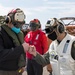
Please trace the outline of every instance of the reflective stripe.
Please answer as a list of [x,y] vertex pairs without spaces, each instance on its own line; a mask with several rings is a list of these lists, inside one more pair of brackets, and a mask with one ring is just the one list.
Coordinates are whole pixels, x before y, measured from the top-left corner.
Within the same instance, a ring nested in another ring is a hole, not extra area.
[[63,53],[66,53],[70,40],[67,40],[64,46]]

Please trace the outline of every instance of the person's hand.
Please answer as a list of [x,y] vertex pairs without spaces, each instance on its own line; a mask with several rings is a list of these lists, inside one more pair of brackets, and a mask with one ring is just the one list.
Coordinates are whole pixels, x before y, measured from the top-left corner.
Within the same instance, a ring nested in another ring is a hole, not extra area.
[[25,67],[21,67],[23,68],[19,69],[19,73],[23,73],[25,71]]
[[23,43],[22,45],[24,49],[24,52],[28,51],[30,47],[28,43]]
[[52,72],[52,68],[51,64],[48,64],[47,67],[47,71],[51,73]]
[[34,56],[38,55],[37,54],[37,52],[35,46],[30,45],[28,52]]

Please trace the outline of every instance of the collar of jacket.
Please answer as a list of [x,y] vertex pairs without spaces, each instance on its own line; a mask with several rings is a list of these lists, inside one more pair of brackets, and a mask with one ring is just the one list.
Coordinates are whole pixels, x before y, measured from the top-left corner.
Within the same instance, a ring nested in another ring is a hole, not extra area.
[[14,42],[15,46],[18,46],[24,42],[24,36],[21,30],[18,34],[17,34],[11,30],[8,26],[4,25],[2,25],[2,27],[13,40],[13,44]]

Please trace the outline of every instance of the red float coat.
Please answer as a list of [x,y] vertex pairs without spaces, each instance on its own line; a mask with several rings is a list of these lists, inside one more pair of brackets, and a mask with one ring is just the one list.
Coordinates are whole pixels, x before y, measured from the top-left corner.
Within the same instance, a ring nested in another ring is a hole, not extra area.
[[[36,48],[37,52],[41,53],[39,54],[44,54],[48,49],[48,41],[45,33],[40,30],[35,30],[37,31],[33,31],[27,32],[29,33],[25,36],[24,41],[30,44],[30,45],[34,45]],[[32,55],[30,53],[26,52],[26,55],[28,59],[32,59]]]

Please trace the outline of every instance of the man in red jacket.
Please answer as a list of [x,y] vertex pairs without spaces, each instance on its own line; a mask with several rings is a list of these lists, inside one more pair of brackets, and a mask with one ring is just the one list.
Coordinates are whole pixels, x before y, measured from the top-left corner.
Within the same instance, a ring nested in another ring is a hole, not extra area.
[[[40,27],[41,25],[39,20],[37,19],[33,19],[35,20],[31,20],[29,26],[31,31],[26,35],[24,39],[25,41],[26,42],[30,44],[30,45],[34,45],[35,46],[37,51],[41,54],[43,54],[47,51],[48,47],[48,43],[47,38],[45,33],[41,31]],[[27,58],[27,74],[30,75],[42,75],[43,71],[43,66],[37,63],[36,61],[32,60],[32,58],[33,56],[27,52],[26,54]]]

